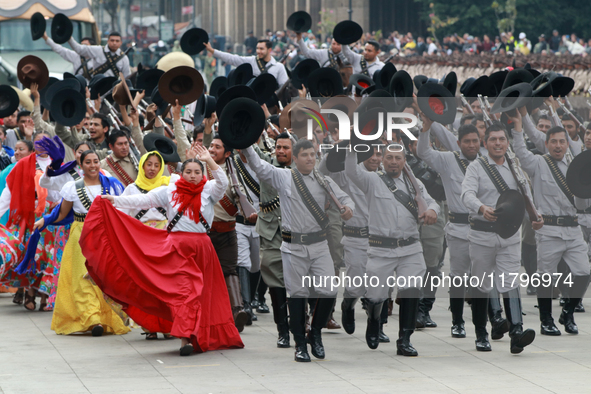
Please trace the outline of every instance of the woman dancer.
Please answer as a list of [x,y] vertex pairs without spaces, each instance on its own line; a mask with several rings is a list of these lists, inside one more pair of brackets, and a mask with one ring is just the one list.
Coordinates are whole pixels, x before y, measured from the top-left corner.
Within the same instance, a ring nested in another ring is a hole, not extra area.
[[[106,294],[122,304],[130,317],[151,332],[169,332],[174,336],[182,339],[180,356],[190,355],[193,351],[200,352],[217,349],[240,348],[244,346],[235,326],[223,274],[216,254],[207,233],[213,218],[213,206],[222,198],[228,183],[224,172],[213,160],[206,149],[195,145],[194,150],[199,160],[205,161],[214,173],[215,180],[207,181],[203,173],[203,164],[197,159],[189,159],[182,164],[181,177],[173,175],[168,186],[157,188],[146,194],[119,197],[105,196],[94,204],[89,213],[84,231],[80,240],[90,275]],[[145,226],[113,208],[107,200],[119,208],[133,208],[148,209],[161,206],[166,208],[169,223],[166,231],[156,229]]]
[[[107,177],[100,173],[100,162],[97,154],[91,150],[83,152],[80,159],[84,175],[80,180],[68,182],[62,189],[61,193],[63,200],[55,222],[62,222],[73,210],[74,220],[70,232],[69,238],[64,250],[58,284],[58,292],[55,304],[51,328],[58,334],[68,335],[77,332],[91,331],[93,336],[100,336],[104,333],[124,334],[130,331],[119,315],[115,313],[106,301],[100,289],[89,280],[84,278],[87,272],[85,265],[85,258],[80,248],[79,241],[86,215],[95,197],[106,194],[119,194],[123,191],[123,187],[116,179]],[[44,218],[35,223],[35,229],[42,229],[46,224]]]

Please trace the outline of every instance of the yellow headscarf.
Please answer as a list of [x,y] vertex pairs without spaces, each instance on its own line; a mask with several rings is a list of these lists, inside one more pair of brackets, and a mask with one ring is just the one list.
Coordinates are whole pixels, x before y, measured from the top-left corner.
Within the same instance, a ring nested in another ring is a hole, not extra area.
[[[171,177],[162,176],[164,169],[164,161],[161,155],[157,151],[153,151],[145,154],[141,157],[139,164],[138,175],[135,184],[142,189],[149,191],[156,188],[161,186],[168,185]],[[148,179],[143,168],[145,162],[153,153],[160,159],[161,165],[160,171],[158,173],[153,179]]]

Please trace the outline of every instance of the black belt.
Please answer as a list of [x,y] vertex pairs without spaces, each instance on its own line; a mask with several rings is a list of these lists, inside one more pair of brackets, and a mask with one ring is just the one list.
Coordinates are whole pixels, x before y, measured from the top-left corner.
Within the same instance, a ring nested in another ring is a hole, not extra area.
[[495,222],[488,222],[477,220],[471,220],[470,223],[471,229],[474,230],[479,231],[496,233],[497,231],[497,223]]
[[82,214],[74,212],[74,221],[80,222],[84,222],[87,215],[88,214]]
[[411,237],[407,239],[399,239],[395,238],[383,237],[371,234],[369,236],[369,245],[375,247],[387,248],[394,249],[416,243],[418,239]]
[[327,230],[325,229],[317,232],[311,233],[295,233],[287,231],[282,231],[282,238],[284,242],[296,244],[309,245],[321,242],[326,240],[327,234]]
[[542,215],[544,221],[544,225],[556,226],[567,227],[575,227],[579,225],[577,216],[562,216],[546,215]]
[[469,214],[467,213],[459,213],[449,212],[448,217],[449,215],[449,222],[459,224],[470,224],[469,218]]
[[343,234],[343,236],[347,236],[357,238],[368,238],[369,236],[369,231],[367,226],[365,227],[358,227],[348,226],[343,224],[342,228]]
[[241,215],[237,215],[236,218],[236,223],[237,223],[249,226],[255,226],[256,224],[256,222],[251,222],[246,219],[242,216]]
[[589,207],[584,210],[577,210],[577,214],[591,214],[591,207]]

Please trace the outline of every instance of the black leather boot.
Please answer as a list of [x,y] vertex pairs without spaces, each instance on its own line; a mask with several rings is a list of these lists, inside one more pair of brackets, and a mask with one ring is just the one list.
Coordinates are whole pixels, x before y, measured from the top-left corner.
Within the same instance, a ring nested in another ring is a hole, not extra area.
[[290,348],[290,341],[287,308],[287,299],[286,288],[275,288],[269,288],[269,292],[271,299],[274,321],[277,326],[278,335],[277,344],[278,348]]
[[422,296],[419,302],[419,309],[418,316],[417,320],[421,321],[423,326],[426,328],[434,328],[438,325],[432,320],[430,316],[430,312],[434,304],[437,287],[433,287],[431,290],[431,277],[437,276],[441,277],[441,274],[438,267],[431,267],[427,268],[427,272],[425,276],[425,285],[422,290]]
[[342,327],[344,328],[345,332],[349,334],[353,334],[355,330],[355,311],[354,307],[358,299],[356,298],[344,298],[341,304],[342,318]]
[[390,342],[390,338],[384,333],[383,328],[384,324],[386,324],[388,320],[388,305],[387,301],[386,301],[382,303],[382,308],[380,318],[379,340],[380,343],[388,343]]
[[519,288],[517,288],[503,294],[503,298],[506,314],[510,325],[509,336],[511,337],[510,350],[512,354],[516,354],[521,353],[526,346],[532,343],[535,338],[535,331],[531,329],[523,330],[523,325],[521,301],[520,297]]
[[246,324],[248,326],[252,325],[252,321],[257,321],[257,317],[254,313],[251,306],[250,276],[250,272],[246,268],[242,267],[237,267],[237,272],[239,277],[241,293],[243,301],[244,311],[248,314],[248,318]]
[[552,293],[552,287],[539,286],[537,290],[538,304],[539,311],[541,324],[541,328],[540,332],[542,335],[557,336],[561,335],[560,330],[556,326],[553,319],[552,314],[552,301],[551,297]]
[[306,306],[305,308],[306,298],[288,298],[289,312],[289,326],[296,344],[294,358],[296,362],[310,362],[311,360],[307,348],[307,344],[305,334],[305,324]]
[[563,308],[559,319],[559,323],[564,325],[566,333],[574,334],[578,334],[578,328],[574,320],[574,311],[584,295],[588,286],[590,275],[586,275],[584,276],[573,276],[572,281],[573,282],[572,287],[569,291],[569,297]]
[[371,349],[376,349],[379,345],[379,332],[381,312],[383,304],[383,302],[375,303],[367,299],[363,299],[364,307],[366,311],[368,317],[367,322],[366,332],[365,336],[367,345]]
[[[536,244],[532,245],[522,242],[521,245],[521,256],[522,264],[527,274],[531,278],[533,274],[537,271],[537,251]],[[530,281],[527,287],[527,295],[537,295],[537,288],[532,285]]]
[[464,302],[465,286],[456,286],[458,287],[452,285],[450,288],[450,308],[452,316],[452,323],[451,334],[453,338],[466,338],[465,323],[463,317]]
[[268,287],[261,276],[259,282],[257,289],[258,299],[258,303],[259,303],[256,309],[257,313],[270,313],[270,311],[268,305],[266,304],[265,293]]
[[260,269],[259,271],[254,273],[250,273],[250,294],[251,306],[255,311],[258,306],[258,295],[257,291],[261,274]]
[[476,336],[475,345],[477,351],[491,351],[492,349],[488,337],[488,333],[486,329],[489,298],[487,295],[474,288],[472,291],[471,307],[472,315],[472,321],[475,327],[475,332]]
[[332,298],[318,298],[311,323],[311,328],[307,338],[308,342],[311,346],[311,350],[314,357],[321,359],[325,359],[325,350],[322,342],[321,333],[322,328],[325,327],[331,315],[336,299]]
[[411,343],[410,338],[414,330],[417,318],[420,293],[420,289],[416,288],[410,288],[399,291],[400,298],[399,319],[399,337],[396,342],[397,348],[397,355],[410,356],[418,356],[418,353]]
[[494,341],[503,338],[504,334],[509,331],[509,325],[507,319],[502,318],[502,310],[498,292],[494,286],[492,290],[489,294],[488,313],[489,319],[491,323],[491,337]]
[[229,275],[225,277],[225,278],[231,305],[236,328],[237,328],[238,332],[242,332],[246,324],[248,319],[248,315],[245,311],[241,293],[240,290],[240,283],[239,279],[237,275]]

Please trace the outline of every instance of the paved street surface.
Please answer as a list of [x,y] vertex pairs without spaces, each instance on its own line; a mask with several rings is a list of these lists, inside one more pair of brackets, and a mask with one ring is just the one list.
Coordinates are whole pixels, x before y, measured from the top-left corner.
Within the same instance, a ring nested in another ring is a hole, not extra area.
[[[475,351],[473,326],[467,322],[468,336],[465,340],[450,337],[450,314],[447,310],[448,298],[441,298],[436,302],[432,316],[440,327],[416,331],[411,340],[419,352],[417,359],[397,356],[394,342],[380,345],[377,350],[370,350],[365,343],[365,315],[357,303],[357,331],[350,337],[342,329],[323,333],[327,359],[304,364],[293,362],[293,349],[279,349],[275,347],[276,333],[271,314],[259,315],[259,321],[244,330],[242,337],[246,347],[239,350],[214,351],[181,358],[178,354],[180,339],[146,341],[138,328],[126,335],[94,338],[88,335],[59,336],[50,330],[51,312],[31,312],[12,304],[10,295],[0,294],[0,394],[25,393],[140,393],[144,394],[191,393],[419,393],[589,393],[591,381],[591,301],[587,300],[589,312],[575,315],[581,333],[577,336],[564,334],[559,337],[537,336],[535,342],[519,355],[510,355],[508,337],[492,342],[493,352],[481,353]],[[524,296],[525,326],[539,330],[535,297]],[[398,320],[396,311],[385,330],[393,341],[396,337]],[[556,320],[558,316],[558,301],[554,301]],[[337,307],[336,317],[340,322],[340,312]]]

